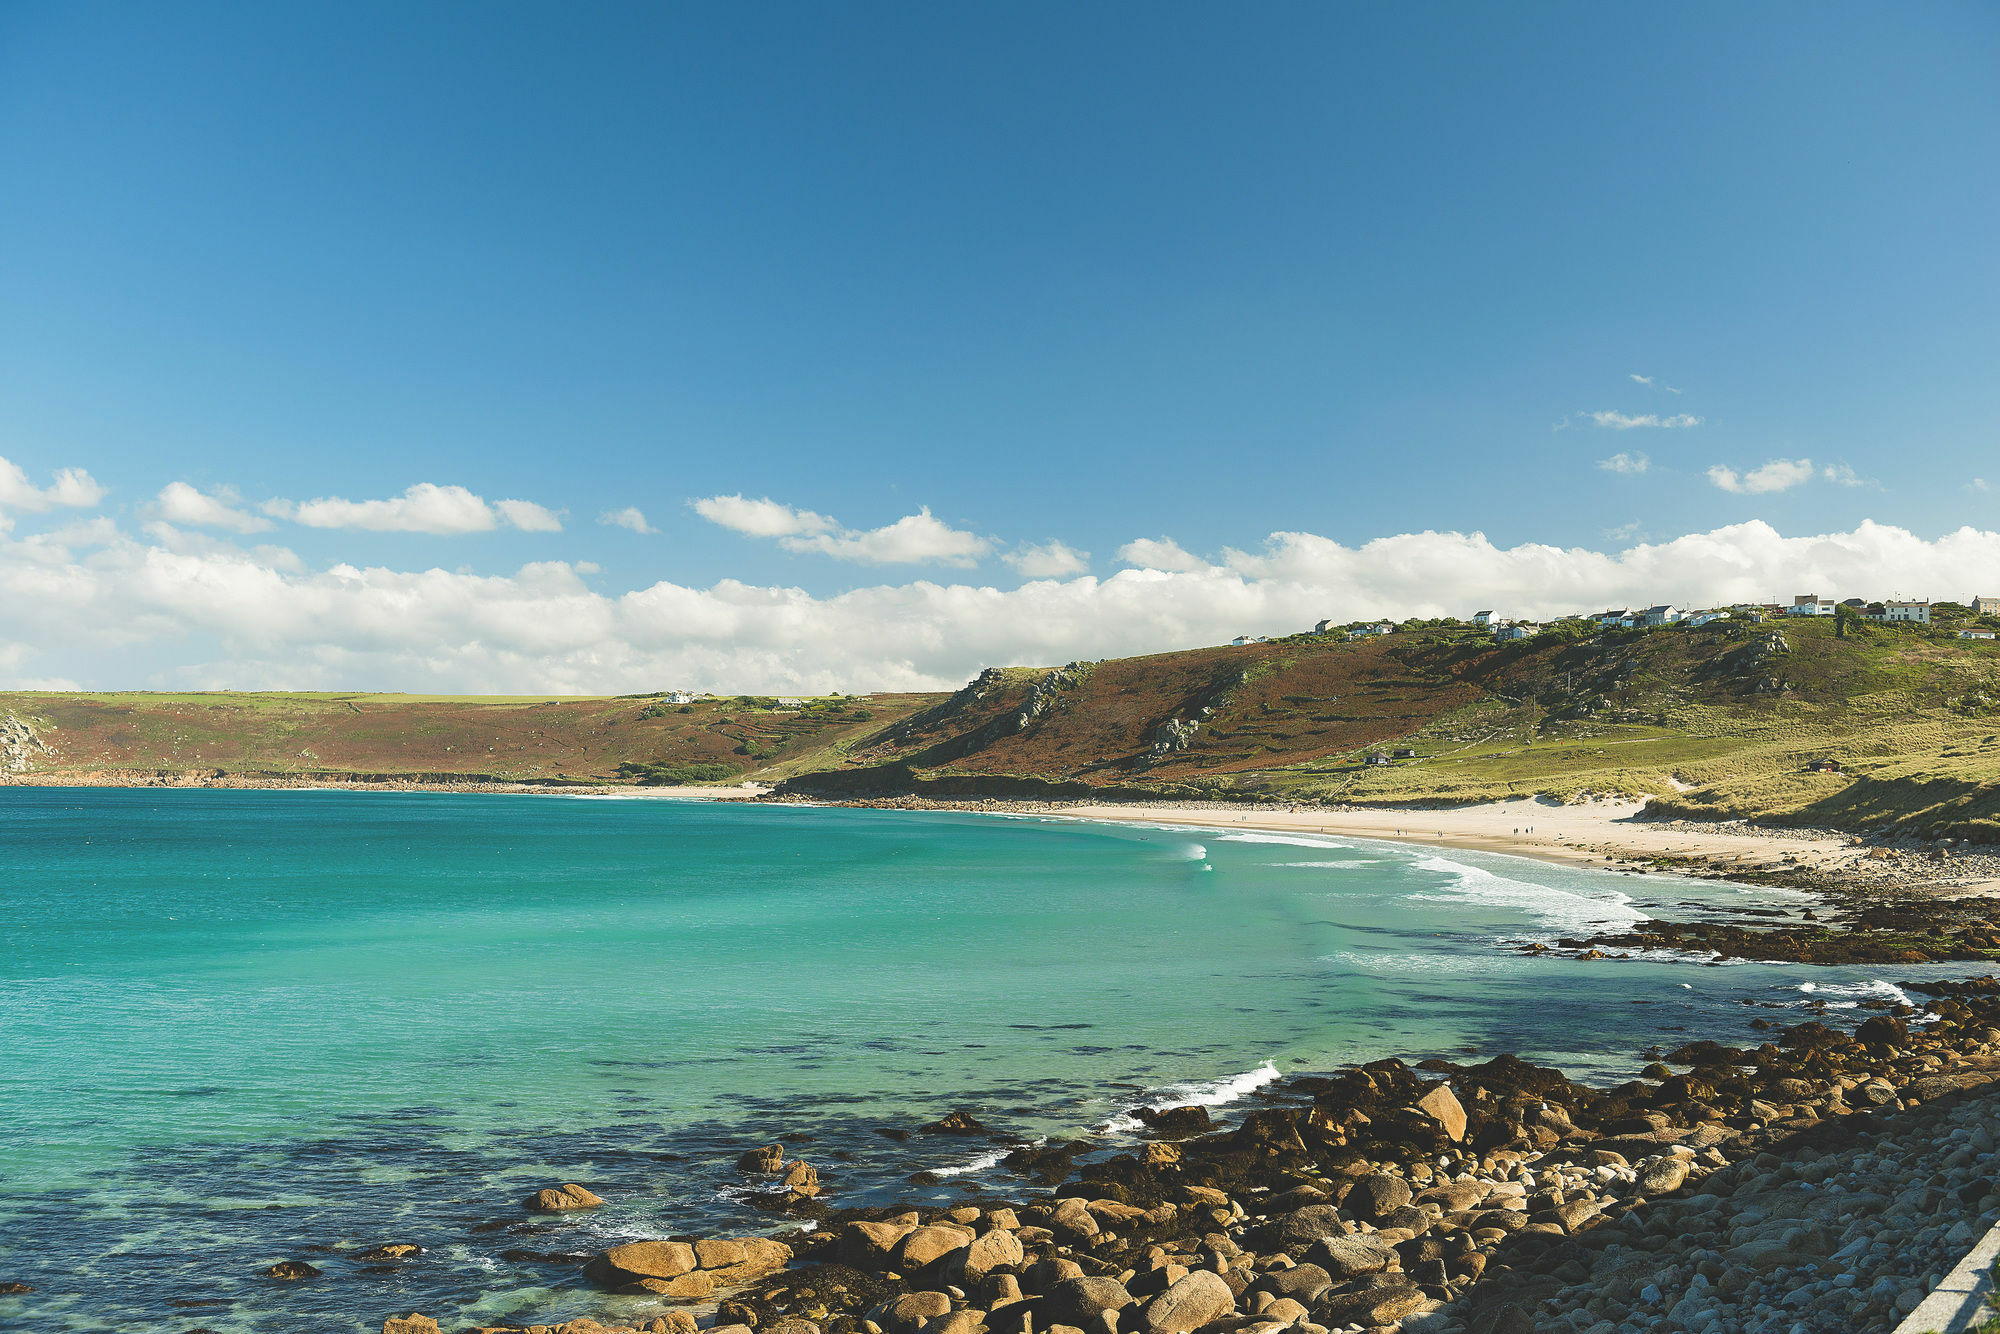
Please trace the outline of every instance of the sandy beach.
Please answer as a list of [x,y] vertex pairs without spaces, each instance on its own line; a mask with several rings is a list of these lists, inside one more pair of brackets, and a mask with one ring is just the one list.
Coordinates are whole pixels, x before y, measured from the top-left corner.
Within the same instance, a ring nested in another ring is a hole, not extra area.
[[1124,820],[1139,818],[1163,823],[1239,826],[1247,829],[1369,837],[1517,855],[1568,863],[1606,863],[1669,856],[1699,856],[1745,862],[1745,867],[1792,860],[1829,867],[1847,864],[1865,851],[1845,836],[1815,831],[1773,831],[1732,823],[1701,829],[1642,820],[1643,802],[1603,802],[1566,805],[1526,798],[1450,809],[1422,810],[1198,807],[1094,805],[1053,808],[1077,818]]

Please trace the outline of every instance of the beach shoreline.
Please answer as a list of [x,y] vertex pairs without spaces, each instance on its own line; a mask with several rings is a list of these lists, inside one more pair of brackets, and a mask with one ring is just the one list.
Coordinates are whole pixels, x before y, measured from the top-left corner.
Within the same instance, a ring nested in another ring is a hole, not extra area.
[[1519,857],[1555,864],[1615,871],[1668,871],[1799,888],[1838,895],[1895,893],[1925,898],[2000,897],[2000,849],[1952,847],[1905,839],[1885,843],[1860,833],[1817,827],[1777,828],[1739,820],[1706,822],[1646,817],[1647,800],[1596,799],[1566,802],[1535,796],[1449,806],[1315,806],[1233,802],[1057,801],[899,796],[821,799],[774,795],[771,786],[751,780],[735,785],[643,786],[618,783],[455,778],[431,775],[247,775],[221,771],[99,771],[0,774],[0,786],[162,789],[406,792],[695,800],[1049,817],[1091,821],[1368,838]]
[[1822,828],[1771,829],[1739,821],[1709,823],[1645,819],[1646,801],[1593,801],[1564,803],[1533,797],[1449,807],[1333,807],[1245,805],[1238,803],[1065,802],[893,797],[809,803],[842,807],[1033,816],[1116,823],[1364,838],[1520,857],[1552,864],[1636,873],[1668,872],[1797,888],[1840,896],[1897,890],[1936,901],[2000,895],[2000,859],[1989,849],[1942,851],[1903,844],[1883,845],[1852,833]]

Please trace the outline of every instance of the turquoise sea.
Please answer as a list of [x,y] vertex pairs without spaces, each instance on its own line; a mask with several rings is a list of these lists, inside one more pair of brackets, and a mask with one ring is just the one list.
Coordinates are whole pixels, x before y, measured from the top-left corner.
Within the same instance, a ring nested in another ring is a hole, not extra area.
[[[1744,1041],[1758,1007],[1896,996],[1897,970],[1824,970],[1672,960],[1591,964],[1521,955],[1508,946],[1632,921],[1802,899],[1372,841],[985,816],[615,799],[419,794],[0,788],[0,1277],[38,1291],[0,1299],[0,1328],[357,1331],[414,1308],[451,1321],[544,1319],[613,1308],[575,1289],[574,1265],[538,1259],[643,1236],[774,1227],[742,1201],[735,1154],[775,1138],[815,1162],[835,1204],[1010,1188],[994,1145],[938,1137],[884,1138],[960,1107],[1020,1138],[1095,1133],[1117,1145],[1130,1107],[1160,1100],[1228,1103],[1275,1076],[1368,1059],[1509,1051],[1608,1079],[1629,1077],[1642,1047],[1702,1036]],[[587,1217],[528,1221],[515,1203],[534,1188],[568,1179],[592,1185],[610,1204]],[[421,1259],[375,1273],[352,1257],[362,1247],[405,1240],[425,1246]],[[323,1278],[280,1284],[258,1270],[290,1257],[319,1265]]]

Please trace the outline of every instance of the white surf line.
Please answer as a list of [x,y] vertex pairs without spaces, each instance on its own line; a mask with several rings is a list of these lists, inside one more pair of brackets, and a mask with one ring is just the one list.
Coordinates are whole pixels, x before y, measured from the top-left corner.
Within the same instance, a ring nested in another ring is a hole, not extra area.
[[1989,1230],[1911,1313],[1895,1328],[1892,1334],[1958,1334],[1975,1328],[1994,1314],[1992,1302],[1995,1290],[1993,1267],[2000,1254],[2000,1223]]

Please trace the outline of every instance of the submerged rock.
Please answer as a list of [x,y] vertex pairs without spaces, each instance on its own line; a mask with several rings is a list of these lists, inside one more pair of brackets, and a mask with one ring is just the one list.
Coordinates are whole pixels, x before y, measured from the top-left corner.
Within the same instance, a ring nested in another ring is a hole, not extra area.
[[976,1135],[988,1133],[986,1127],[970,1114],[961,1110],[954,1110],[939,1120],[919,1128],[925,1133],[964,1135]]
[[262,1272],[267,1276],[278,1280],[292,1281],[321,1276],[322,1271],[308,1262],[297,1260],[286,1260],[270,1266]]

